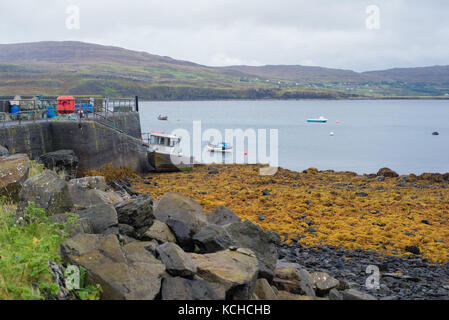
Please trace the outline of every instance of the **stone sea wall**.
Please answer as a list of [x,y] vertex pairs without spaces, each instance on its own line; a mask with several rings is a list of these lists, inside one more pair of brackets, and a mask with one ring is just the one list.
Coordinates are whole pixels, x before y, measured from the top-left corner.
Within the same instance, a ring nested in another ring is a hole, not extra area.
[[147,155],[147,150],[137,138],[140,138],[140,122],[138,113],[116,114],[116,128],[122,130],[125,134],[110,128],[96,121],[84,121],[80,123],[76,121],[54,121],[24,124],[4,127],[0,127],[0,145],[5,146],[12,154],[21,153],[27,154],[32,159],[37,159],[40,155],[50,152],[63,149],[74,150],[79,159],[79,172],[98,168],[109,163],[119,166],[127,167],[139,172],[145,172],[149,170]]

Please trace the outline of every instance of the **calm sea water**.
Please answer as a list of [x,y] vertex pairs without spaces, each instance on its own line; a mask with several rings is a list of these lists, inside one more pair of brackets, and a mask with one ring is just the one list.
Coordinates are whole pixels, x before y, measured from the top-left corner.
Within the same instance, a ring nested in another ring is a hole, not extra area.
[[[449,172],[449,101],[427,100],[336,101],[314,101],[204,101],[182,102],[141,102],[140,107],[142,132],[163,131],[168,133],[177,128],[183,128],[192,133],[193,120],[202,120],[202,129],[215,128],[224,133],[224,129],[278,129],[279,139],[279,165],[285,168],[300,171],[310,167],[315,167],[321,170],[353,171],[359,173],[375,173],[380,167],[388,167],[402,174],[430,172]],[[329,119],[327,124],[306,123],[307,118],[317,118],[321,115]],[[168,115],[169,121],[157,121],[158,114]],[[440,132],[439,136],[432,136],[433,131]],[[334,131],[334,137],[329,133]]]

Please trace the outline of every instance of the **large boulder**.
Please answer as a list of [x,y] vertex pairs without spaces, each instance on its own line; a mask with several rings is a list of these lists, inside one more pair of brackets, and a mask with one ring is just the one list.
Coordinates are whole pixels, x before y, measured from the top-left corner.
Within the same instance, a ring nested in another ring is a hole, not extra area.
[[196,265],[192,261],[190,257],[177,245],[175,243],[167,242],[157,247],[156,251],[160,259],[166,267],[167,272],[174,276],[188,277],[192,277],[196,274],[197,270]]
[[226,288],[226,299],[237,299],[246,300],[250,298],[253,292],[255,283],[257,279],[258,269],[258,261],[254,253],[248,249],[238,249],[235,251],[227,250],[209,254],[201,254],[189,253],[192,260],[197,266],[197,274],[204,280],[214,283],[220,283]]
[[87,190],[91,189],[95,189],[103,191],[107,191],[108,189],[105,179],[103,176],[86,176],[86,177],[75,179],[70,180],[70,185],[75,185],[83,189]]
[[141,196],[129,199],[119,203],[115,207],[118,215],[118,219],[119,223],[129,225],[133,227],[138,237],[141,237],[148,229],[153,223],[154,218],[153,209],[153,203],[152,199],[146,196]]
[[72,196],[73,202],[75,206],[82,207],[88,207],[93,205],[102,204],[106,203],[107,204],[115,205],[123,201],[122,197],[117,193],[108,189],[107,185],[105,181],[104,177],[83,177],[85,178],[74,179],[70,180],[68,184],[69,190]]
[[234,244],[232,239],[226,230],[222,227],[218,225],[211,224],[204,227],[197,233],[194,235],[193,239],[195,244],[199,249],[201,253],[211,253],[224,250],[228,248]]
[[100,284],[102,288],[102,299],[109,300],[151,300],[156,298],[160,291],[162,278],[165,273],[165,266],[148,251],[144,248],[147,243],[135,241],[121,247],[116,235],[79,234],[74,237],[67,240],[60,245],[60,254],[64,262],[75,265],[84,267],[87,271],[86,282],[89,284]]
[[70,212],[73,206],[73,202],[68,187],[67,182],[59,177],[54,171],[49,170],[45,170],[40,174],[32,177],[25,181],[19,194],[18,215],[22,216],[31,202],[35,202],[35,207],[44,209],[48,216],[56,214]]
[[152,240],[152,239],[156,240],[161,243],[170,242],[176,243],[176,238],[168,226],[164,223],[158,220],[154,220],[153,225],[146,231],[142,237],[142,240]]
[[10,155],[10,153],[8,149],[0,145],[0,157],[6,157]]
[[311,276],[313,280],[315,291],[319,296],[323,296],[329,293],[329,291],[333,289],[338,287],[340,285],[339,281],[328,274],[323,272],[312,272]]
[[39,162],[44,164],[45,168],[59,172],[64,172],[72,176],[76,176],[76,171],[78,167],[79,161],[78,157],[75,154],[73,150],[60,150],[44,154],[39,157]]
[[224,286],[214,283],[210,283],[206,281],[202,280],[191,280],[178,277],[174,278],[167,278],[163,280],[162,285],[162,300],[225,300],[225,291]]
[[167,224],[175,235],[178,244],[186,251],[190,252],[194,250],[194,242],[192,238],[194,234],[198,232],[203,227],[208,224],[205,213],[200,205],[192,199],[185,196],[179,193],[174,193],[170,192],[165,194],[159,201],[155,209],[154,214],[157,219]]
[[278,300],[278,299],[275,292],[266,279],[262,278],[256,281],[255,285],[254,294],[261,300]]
[[279,291],[283,291],[288,292],[294,294],[300,294],[310,296],[315,296],[315,283],[313,278],[311,274],[296,263],[291,263],[282,261],[278,261],[276,266],[274,279],[273,280],[274,285]]
[[216,212],[211,212],[207,214],[207,219],[209,223],[218,225],[222,226],[228,224],[236,222],[241,222],[241,220],[234,212],[227,208],[223,206],[218,206],[215,211]]
[[115,209],[111,204],[99,204],[86,208],[81,209],[77,209],[75,212],[80,218],[84,218],[89,220],[92,224],[94,233],[101,234],[109,234],[111,233],[118,234],[119,231],[118,226],[118,222],[117,213]]
[[271,231],[265,231],[261,228],[248,220],[246,220],[242,223],[234,223],[223,226],[238,247],[251,249],[256,255],[259,261],[259,270],[260,276],[270,281],[272,280],[278,257],[278,252],[275,244],[279,242],[279,237]]
[[66,224],[67,227],[66,230],[71,237],[75,236],[77,234],[81,233],[85,233],[94,234],[94,228],[92,223],[90,219],[85,218],[81,218],[78,216],[70,214],[64,213],[66,214],[57,214],[49,217],[49,222],[55,223]]
[[394,178],[399,176],[396,172],[388,168],[382,168],[377,172],[377,176],[381,176],[390,178]]
[[22,185],[28,177],[29,171],[29,159],[27,155],[23,154],[17,154],[7,157],[0,157],[0,196],[5,196],[9,199],[14,201],[18,201],[18,195],[22,187]]

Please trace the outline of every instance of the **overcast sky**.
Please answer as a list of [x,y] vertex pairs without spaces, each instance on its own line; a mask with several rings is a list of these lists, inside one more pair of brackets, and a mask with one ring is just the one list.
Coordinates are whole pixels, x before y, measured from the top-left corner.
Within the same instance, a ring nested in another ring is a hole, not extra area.
[[[400,67],[439,65],[449,65],[449,0],[390,0],[386,1],[344,0],[125,0],[0,0],[0,43],[12,43],[51,40],[76,40],[123,47],[213,66],[244,64],[252,65],[273,64],[290,64],[313,65],[362,71]],[[76,28],[76,18],[72,20],[74,11],[66,12],[71,4],[80,9],[79,29]],[[376,27],[376,12],[366,10],[369,5],[375,5],[379,10],[379,28]],[[66,28],[67,21],[72,29]]]

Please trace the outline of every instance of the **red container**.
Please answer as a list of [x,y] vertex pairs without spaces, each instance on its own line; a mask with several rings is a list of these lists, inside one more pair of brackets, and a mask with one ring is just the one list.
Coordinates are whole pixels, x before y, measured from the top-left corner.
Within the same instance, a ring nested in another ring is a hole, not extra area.
[[57,109],[58,113],[63,114],[73,114],[75,111],[75,101],[74,97],[70,96],[61,96],[57,98]]

